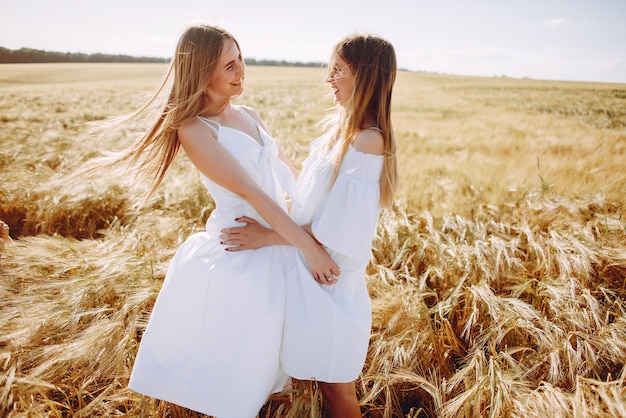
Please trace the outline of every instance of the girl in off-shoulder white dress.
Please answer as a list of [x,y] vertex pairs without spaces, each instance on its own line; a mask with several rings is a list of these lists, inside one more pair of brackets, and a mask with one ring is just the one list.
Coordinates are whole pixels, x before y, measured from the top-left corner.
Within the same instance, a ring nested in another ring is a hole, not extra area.
[[[364,277],[380,209],[391,205],[396,186],[397,172],[395,141],[390,117],[391,95],[396,73],[396,58],[392,44],[378,36],[355,34],[338,41],[331,56],[327,81],[333,90],[337,110],[326,120],[328,132],[312,143],[310,155],[305,161],[297,182],[295,203],[291,209],[291,217],[323,245],[341,270],[339,277],[329,272],[323,275],[310,274],[301,253],[295,249],[298,274],[287,277],[285,323],[281,353],[281,360],[286,373],[295,378],[318,381],[332,417],[361,417],[354,382],[364,366],[370,336],[371,314],[370,301]],[[287,243],[274,231],[264,227],[248,216],[239,219],[248,226],[224,229],[223,239],[232,252]]]

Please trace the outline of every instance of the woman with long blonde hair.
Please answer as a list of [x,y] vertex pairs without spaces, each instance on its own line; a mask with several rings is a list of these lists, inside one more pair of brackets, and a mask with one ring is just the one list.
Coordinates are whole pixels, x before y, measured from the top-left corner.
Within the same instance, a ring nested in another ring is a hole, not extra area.
[[[291,209],[292,218],[324,245],[341,270],[339,278],[329,272],[323,277],[312,276],[306,269],[305,259],[300,259],[298,277],[287,277],[287,303],[281,359],[288,375],[300,379],[318,381],[332,417],[341,418],[360,417],[360,408],[356,394],[355,381],[364,366],[370,335],[371,319],[370,301],[364,278],[380,209],[391,206],[397,183],[396,145],[391,120],[391,101],[397,66],[394,48],[386,39],[374,35],[358,34],[348,36],[337,43],[331,55],[327,80],[333,91],[336,108],[325,120],[326,134],[312,142],[310,155],[305,161],[297,182],[297,203]],[[287,244],[277,231],[264,227],[249,217],[241,217],[246,226],[224,229],[222,238],[233,252],[279,244]]]
[[233,36],[221,28],[209,25],[193,25],[186,29],[179,40],[166,80],[150,102],[134,114],[128,121],[145,118],[158,102],[157,97],[171,85],[166,102],[157,112],[150,129],[125,151],[96,163],[90,170],[112,165],[136,170],[138,178],[151,180],[150,195],[158,187],[181,148],[200,173],[215,203],[215,208],[206,224],[206,230],[192,235],[180,246],[170,264],[139,347],[129,384],[130,388],[142,394],[174,403],[203,413],[221,417],[255,417],[272,392],[281,390],[286,380],[279,361],[284,321],[286,277],[296,274],[284,260],[294,259],[291,247],[268,247],[258,251],[234,254],[227,252],[219,237],[221,228],[237,225],[234,214],[250,216],[271,227],[305,255],[307,266],[314,277],[340,271],[324,249],[289,217],[284,192],[295,196],[295,182],[293,170],[277,147],[256,111],[248,107],[235,105],[230,101],[242,93],[245,68],[239,45]]

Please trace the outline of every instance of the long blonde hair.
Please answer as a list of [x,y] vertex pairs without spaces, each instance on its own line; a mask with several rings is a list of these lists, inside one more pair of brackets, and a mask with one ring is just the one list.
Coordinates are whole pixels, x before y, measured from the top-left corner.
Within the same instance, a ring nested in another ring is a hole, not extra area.
[[388,207],[392,205],[397,185],[398,173],[395,138],[391,120],[391,107],[392,93],[397,71],[397,62],[394,48],[390,42],[376,35],[366,34],[354,34],[345,37],[335,45],[328,68],[333,69],[335,57],[339,57],[348,63],[354,76],[354,87],[350,98],[345,106],[335,106],[335,110],[322,122],[331,132],[326,146],[327,150],[333,148],[337,141],[341,142],[335,157],[335,168],[334,179],[338,174],[340,165],[351,143],[359,132],[365,128],[365,124],[373,117],[375,126],[381,130],[384,143],[384,159],[380,182],[380,207]]
[[[177,129],[201,113],[204,105],[206,86],[212,76],[226,40],[232,40],[239,50],[239,45],[232,35],[220,27],[203,24],[196,24],[188,27],[180,37],[172,60],[166,75],[161,85],[149,101],[141,108],[129,116],[112,124],[111,130],[119,129],[123,125],[150,117],[155,117],[150,128],[127,149],[98,161],[97,167],[116,165],[121,162],[127,168],[137,167],[135,180],[149,180],[151,186],[144,196],[145,200],[156,191],[181,148]],[[167,90],[171,85],[165,104],[159,105],[159,99]],[[93,167],[88,171],[94,171]],[[156,105],[156,116],[154,111]]]

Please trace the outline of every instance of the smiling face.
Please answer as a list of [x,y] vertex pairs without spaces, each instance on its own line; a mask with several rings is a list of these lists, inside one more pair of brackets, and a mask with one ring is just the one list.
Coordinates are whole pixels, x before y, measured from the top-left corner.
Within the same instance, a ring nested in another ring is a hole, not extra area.
[[232,98],[240,95],[243,90],[243,82],[245,74],[245,68],[242,56],[236,43],[230,39],[225,39],[223,47],[220,56],[216,65],[215,70],[206,87],[206,93],[211,101],[218,101],[226,99],[230,100]]
[[325,82],[328,82],[333,90],[335,104],[345,107],[349,100],[352,94],[354,85],[354,75],[348,63],[338,55],[335,55],[332,60],[330,70]]

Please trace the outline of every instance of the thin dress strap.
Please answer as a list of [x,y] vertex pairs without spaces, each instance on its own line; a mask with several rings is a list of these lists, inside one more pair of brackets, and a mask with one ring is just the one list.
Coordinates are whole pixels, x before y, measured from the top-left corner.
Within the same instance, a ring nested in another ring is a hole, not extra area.
[[263,136],[261,132],[261,128],[255,119],[244,109],[240,106],[236,108],[243,114],[252,122],[256,129],[258,136],[258,138],[252,137],[254,139],[262,146],[265,145],[265,140],[264,142]]
[[218,122],[215,121],[201,116],[197,116],[197,117],[200,121],[211,129],[216,135],[216,136],[219,135],[219,130],[220,126]]

